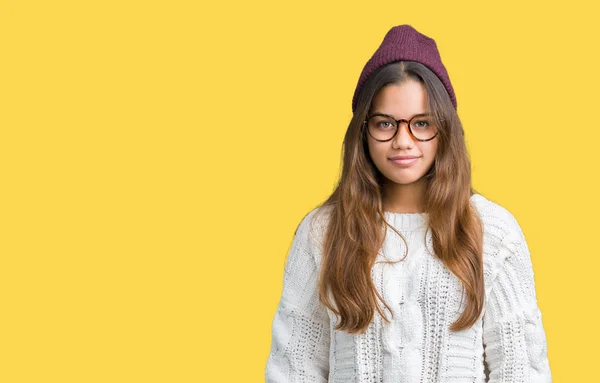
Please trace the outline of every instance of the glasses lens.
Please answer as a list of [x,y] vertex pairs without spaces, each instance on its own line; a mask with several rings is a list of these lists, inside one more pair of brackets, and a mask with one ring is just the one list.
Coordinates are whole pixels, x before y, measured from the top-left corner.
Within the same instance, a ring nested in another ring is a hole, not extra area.
[[391,139],[394,135],[396,130],[396,121],[390,118],[383,116],[372,116],[368,121],[368,126],[370,135],[374,138],[378,140],[387,140]]
[[419,139],[424,140],[432,138],[437,132],[437,128],[433,117],[429,116],[422,117],[417,117],[411,120],[411,130],[414,136]]

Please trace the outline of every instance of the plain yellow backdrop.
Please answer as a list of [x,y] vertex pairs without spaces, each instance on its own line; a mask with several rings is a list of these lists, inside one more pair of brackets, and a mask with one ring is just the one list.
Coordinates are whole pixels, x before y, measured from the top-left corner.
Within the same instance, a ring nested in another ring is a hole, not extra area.
[[523,228],[532,254],[538,298],[548,341],[550,363],[555,382],[592,382],[600,338],[596,326],[599,259],[598,142],[598,11],[591,1],[547,2],[506,1],[502,2],[324,2],[64,1],[0,1],[0,378],[0,382],[262,382],[270,345],[272,321],[281,292],[284,262],[297,225],[305,214],[330,194],[340,171],[341,142],[351,117],[351,98],[360,72],[391,26],[407,23],[435,39],[453,83],[471,157],[475,188],[513,213]]

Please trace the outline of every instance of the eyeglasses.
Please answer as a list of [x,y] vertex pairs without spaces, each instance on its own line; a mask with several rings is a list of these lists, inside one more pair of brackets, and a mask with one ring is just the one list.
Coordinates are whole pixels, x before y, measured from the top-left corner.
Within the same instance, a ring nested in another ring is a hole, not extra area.
[[388,141],[394,138],[398,131],[399,126],[401,122],[407,122],[410,134],[418,141],[431,141],[438,133],[438,128],[434,118],[429,114],[418,114],[412,117],[409,121],[403,119],[395,120],[392,116],[377,113],[367,118],[362,124],[365,125],[370,136],[377,141],[382,142]]

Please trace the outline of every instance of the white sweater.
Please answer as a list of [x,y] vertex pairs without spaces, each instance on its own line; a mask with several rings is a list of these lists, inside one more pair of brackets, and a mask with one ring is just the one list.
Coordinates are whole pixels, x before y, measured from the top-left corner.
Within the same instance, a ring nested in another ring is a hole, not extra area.
[[[551,373],[547,356],[547,343],[540,310],[537,303],[531,259],[527,244],[519,224],[509,211],[479,194],[470,197],[484,222],[484,247],[485,311],[471,328],[453,333],[447,328],[462,312],[460,281],[435,257],[428,253],[432,248],[431,231],[426,229],[426,213],[385,213],[387,221],[404,235],[409,245],[407,259],[395,264],[375,263],[371,274],[375,285],[395,314],[391,323],[385,323],[377,311],[365,334],[353,334],[333,329],[336,316],[318,300],[317,280],[322,254],[320,247],[327,219],[312,220],[317,209],[312,210],[301,222],[295,235],[285,265],[282,295],[272,323],[272,343],[265,370],[266,383],[310,382],[362,383],[415,382],[423,383],[442,382],[552,382]],[[388,227],[386,238],[377,260],[402,258],[406,250],[404,242]]]

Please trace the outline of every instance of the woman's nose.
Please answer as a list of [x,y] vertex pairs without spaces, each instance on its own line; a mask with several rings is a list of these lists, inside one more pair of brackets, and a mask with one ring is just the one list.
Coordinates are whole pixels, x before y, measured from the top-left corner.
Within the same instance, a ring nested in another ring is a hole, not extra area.
[[413,138],[409,131],[408,124],[401,122],[398,128],[398,131],[396,135],[393,140],[397,148],[407,148],[411,147],[414,143]]

